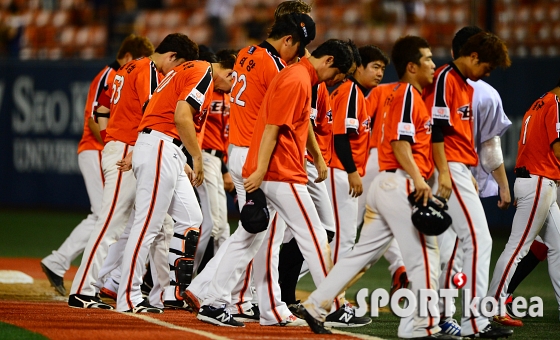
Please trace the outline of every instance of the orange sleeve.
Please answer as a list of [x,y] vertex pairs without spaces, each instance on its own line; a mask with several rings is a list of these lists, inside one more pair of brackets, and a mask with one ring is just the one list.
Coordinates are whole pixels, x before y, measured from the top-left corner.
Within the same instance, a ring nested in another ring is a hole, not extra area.
[[298,111],[298,107],[297,103],[306,101],[301,98],[302,93],[307,93],[302,87],[302,83],[299,81],[290,81],[290,79],[284,79],[284,81],[275,83],[279,86],[269,89],[265,98],[268,97],[268,105],[267,124],[279,126],[287,126],[288,128],[293,129],[293,125],[294,113]]
[[411,85],[407,85],[407,87],[403,92],[404,96],[398,96],[392,101],[388,115],[390,124],[385,128],[384,132],[390,142],[400,140],[408,141],[410,144],[415,143],[415,126],[412,120],[413,114],[413,90]]
[[331,101],[333,118],[333,135],[343,134],[358,133],[360,126],[360,122],[358,118],[358,88],[350,81],[343,84],[335,91],[331,97]]
[[545,124],[544,128],[546,129],[546,133],[550,145],[558,139],[560,138],[560,104],[557,97],[553,104],[549,106],[549,108],[545,114]]

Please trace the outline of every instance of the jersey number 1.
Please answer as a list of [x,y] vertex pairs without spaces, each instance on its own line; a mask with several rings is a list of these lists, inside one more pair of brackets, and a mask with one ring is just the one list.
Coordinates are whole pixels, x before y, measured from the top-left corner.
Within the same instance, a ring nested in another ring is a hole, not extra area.
[[526,143],[526,139],[528,124],[532,116],[528,116],[526,120],[525,119],[524,128],[522,144],[525,145]]

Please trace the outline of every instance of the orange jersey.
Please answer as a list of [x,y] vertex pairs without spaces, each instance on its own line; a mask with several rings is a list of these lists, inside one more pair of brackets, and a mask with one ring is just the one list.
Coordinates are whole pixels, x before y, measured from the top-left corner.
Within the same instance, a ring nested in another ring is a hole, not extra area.
[[518,146],[518,153],[516,163],[516,167],[525,167],[531,174],[545,177],[554,180],[560,180],[560,162],[555,156],[551,145],[560,138],[560,99],[554,93],[547,93],[534,102],[530,109],[524,115]]
[[209,149],[221,151],[225,154],[228,148],[229,119],[230,103],[229,95],[224,93],[213,92],[209,113],[207,118],[203,141],[202,145],[202,149]]
[[[286,65],[277,52],[269,43],[264,42],[257,46],[250,46],[241,50],[238,55],[233,69],[234,83],[232,87],[231,95],[230,121],[231,119],[230,132],[230,143],[239,146],[246,147],[250,146],[254,128],[259,112],[260,107],[266,92],[273,79]],[[284,98],[282,102],[288,101],[288,98]]]
[[116,71],[120,67],[119,63],[116,61],[109,65],[108,65],[98,73],[90,85],[84,111],[84,129],[83,134],[78,146],[78,153],[87,150],[103,150],[103,145],[96,140],[88,125],[88,120],[93,117],[93,113],[98,106],[99,102],[98,101],[100,97],[105,91],[109,84],[112,84]]
[[[370,126],[370,118],[367,113],[366,103],[363,91],[365,90],[352,78],[339,86],[331,95],[331,100],[333,120],[333,135],[348,134],[352,152],[352,156],[358,172],[360,176],[364,176],[368,155],[368,145]],[[333,146],[330,167],[346,170],[337,155]]]
[[111,104],[110,110],[111,114],[106,129],[107,135],[104,142],[113,141],[120,141],[130,145],[134,145],[136,141],[138,133],[138,126],[142,118],[144,105],[150,99],[153,92],[159,84],[162,74],[157,71],[156,66],[148,56],[131,61],[120,68],[115,76],[112,87]]
[[371,90],[366,98],[368,113],[372,121],[372,129],[369,142],[369,149],[377,148],[378,143],[380,136],[381,129],[380,127],[382,123],[383,117],[380,113],[384,105],[384,103],[387,97],[393,90],[398,83],[394,83],[381,84]]
[[316,71],[307,58],[302,58],[300,62],[291,65],[282,71],[272,82],[264,98],[255,127],[242,175],[245,179],[257,169],[258,153],[264,131],[267,124],[275,125],[280,127],[276,145],[272,153],[267,172],[264,178],[265,181],[275,181],[304,184],[308,181],[307,174],[303,166],[305,158],[305,153],[311,108],[311,87],[316,84],[318,80]]
[[462,75],[453,63],[442,66],[437,69],[434,76],[434,82],[424,90],[424,99],[427,107],[431,112],[433,121],[433,125],[441,126],[444,134],[445,154],[448,162],[458,162],[470,166],[476,166],[478,162],[478,157],[474,145],[473,127],[474,119],[471,104],[474,89],[467,83],[467,79]]
[[178,100],[179,101],[185,100],[195,111],[193,117],[196,133],[203,133],[203,127],[212,100],[213,84],[211,66],[207,61],[190,61],[182,64],[171,70],[162,81],[155,91],[147,107],[143,118],[137,130],[137,134],[145,128],[150,128],[166,134],[174,138],[181,139],[175,125],[174,116]]
[[391,142],[396,141],[406,141],[410,142],[413,157],[419,169],[422,176],[427,179],[433,174],[434,166],[432,155],[431,132],[431,117],[422,99],[421,93],[410,84],[401,82],[394,87],[392,92],[388,95],[381,113],[383,116],[381,129],[382,133],[378,146],[378,158],[381,171],[393,169],[404,169],[397,160],[392,149]]
[[[332,112],[330,104],[330,100],[328,90],[326,84],[323,82],[312,87],[311,115],[310,118],[313,125],[314,134],[326,164],[329,165],[331,157],[332,143]],[[307,159],[313,163],[313,159],[311,155],[307,153]]]

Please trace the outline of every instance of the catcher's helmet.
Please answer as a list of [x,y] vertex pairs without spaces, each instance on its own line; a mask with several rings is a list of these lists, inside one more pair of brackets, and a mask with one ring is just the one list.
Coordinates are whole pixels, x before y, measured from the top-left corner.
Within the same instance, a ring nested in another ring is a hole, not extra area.
[[412,214],[411,218],[414,226],[421,232],[426,235],[435,236],[442,234],[451,225],[452,221],[451,217],[444,211],[448,209],[445,199],[434,195],[432,199],[428,200],[427,206],[422,206],[422,203],[414,200],[415,191],[408,196],[408,199],[412,206]]

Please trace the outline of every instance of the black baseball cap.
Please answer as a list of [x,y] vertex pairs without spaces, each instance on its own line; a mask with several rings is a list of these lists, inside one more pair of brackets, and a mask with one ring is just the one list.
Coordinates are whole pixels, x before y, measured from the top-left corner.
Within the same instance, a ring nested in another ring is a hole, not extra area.
[[254,191],[246,194],[246,202],[243,207],[240,214],[240,218],[243,228],[248,232],[254,234],[261,232],[267,229],[269,222],[269,210],[268,212],[266,197],[264,193],[260,188]]
[[288,14],[294,21],[296,23],[300,40],[300,44],[298,52],[298,56],[301,57],[305,56],[305,48],[311,41],[315,39],[316,33],[316,28],[315,24],[313,20],[309,15],[301,13],[292,13]]

